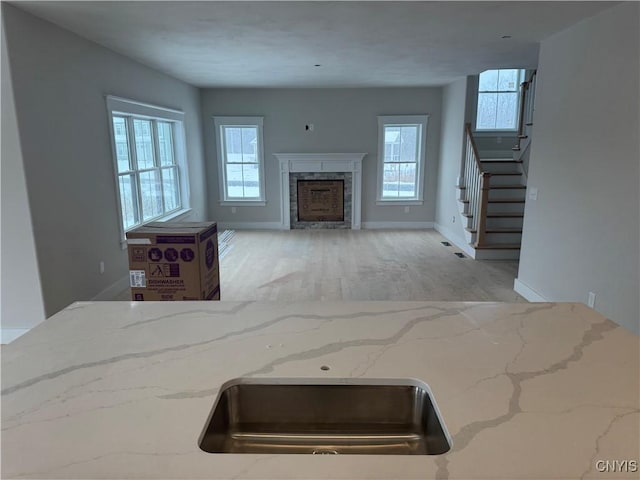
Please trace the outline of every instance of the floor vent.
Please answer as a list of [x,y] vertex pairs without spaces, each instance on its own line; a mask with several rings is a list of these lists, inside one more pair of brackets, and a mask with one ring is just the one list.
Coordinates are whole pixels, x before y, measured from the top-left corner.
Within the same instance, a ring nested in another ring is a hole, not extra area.
[[455,255],[460,258],[466,258],[464,254],[460,252],[455,252]]
[[451,243],[446,241],[441,242],[442,244],[443,245],[448,247],[451,246]]

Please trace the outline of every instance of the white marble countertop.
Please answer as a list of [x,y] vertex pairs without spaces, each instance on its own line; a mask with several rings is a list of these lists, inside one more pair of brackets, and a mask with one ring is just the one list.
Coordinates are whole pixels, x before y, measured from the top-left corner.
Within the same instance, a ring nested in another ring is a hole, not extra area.
[[[347,479],[517,479],[638,478],[639,472],[598,473],[597,460],[639,461],[640,402],[639,398],[640,338],[580,304],[517,304],[425,302],[266,303],[202,302],[76,303],[2,349],[2,478],[131,478],[288,479],[336,478]],[[210,454],[200,451],[197,442],[221,384],[232,378],[243,377],[321,377],[418,378],[430,385],[453,441],[452,450],[441,456],[296,455]]]

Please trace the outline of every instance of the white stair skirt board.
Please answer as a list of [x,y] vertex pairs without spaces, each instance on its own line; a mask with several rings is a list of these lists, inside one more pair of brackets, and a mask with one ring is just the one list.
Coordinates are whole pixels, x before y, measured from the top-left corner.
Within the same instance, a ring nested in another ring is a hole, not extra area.
[[514,281],[514,291],[524,297],[527,301],[532,302],[549,302],[549,300],[545,298],[537,292],[517,278]]
[[367,229],[434,229],[434,222],[362,222],[362,228]]
[[477,253],[475,249],[471,247],[468,242],[454,234],[451,230],[435,222],[434,228],[448,240],[461,250],[471,258],[475,259]]
[[0,344],[8,344],[28,332],[31,329],[15,328],[2,328],[0,331]]

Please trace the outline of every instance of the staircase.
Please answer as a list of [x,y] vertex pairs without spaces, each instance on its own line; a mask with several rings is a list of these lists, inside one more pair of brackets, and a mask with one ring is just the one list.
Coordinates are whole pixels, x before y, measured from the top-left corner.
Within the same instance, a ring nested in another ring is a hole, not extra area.
[[526,190],[521,161],[510,159],[485,159],[479,161],[482,171],[488,179],[484,226],[484,234],[480,240],[478,233],[481,222],[474,222],[474,212],[472,208],[472,201],[466,194],[467,187],[463,185],[459,186],[459,202],[467,242],[475,249],[475,259],[519,259]]
[[531,78],[521,85],[519,125],[517,144],[512,148],[513,154],[511,158],[481,158],[475,143],[470,124],[465,124],[465,158],[458,187],[458,202],[467,241],[473,250],[475,259],[519,259],[526,193],[526,163],[528,163],[528,149],[531,143],[531,136],[533,112],[533,97],[535,90],[535,71]]

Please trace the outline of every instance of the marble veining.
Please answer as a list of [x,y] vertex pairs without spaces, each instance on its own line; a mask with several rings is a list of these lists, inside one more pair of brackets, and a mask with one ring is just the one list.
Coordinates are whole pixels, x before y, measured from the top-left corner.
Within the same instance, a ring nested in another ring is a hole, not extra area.
[[[262,478],[404,479],[543,478],[638,478],[638,472],[602,473],[594,467],[598,460],[639,460],[640,388],[640,338],[580,304],[519,304],[427,302],[317,302],[282,304],[254,302],[76,303],[2,350],[2,478],[196,478],[229,479]],[[441,456],[396,456],[212,455],[200,451],[196,443],[221,385],[232,378],[242,377],[417,378],[430,385],[453,440],[452,450]]]

